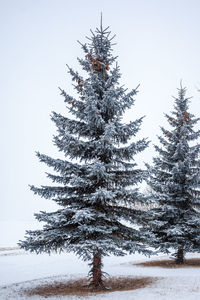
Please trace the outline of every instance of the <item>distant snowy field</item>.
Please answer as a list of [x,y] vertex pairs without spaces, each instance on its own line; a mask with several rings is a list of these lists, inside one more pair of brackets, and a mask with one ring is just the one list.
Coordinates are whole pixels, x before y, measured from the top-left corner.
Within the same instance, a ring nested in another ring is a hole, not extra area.
[[[73,254],[53,254],[50,256],[46,254],[37,255],[28,253],[18,249],[5,249],[6,246],[16,247],[16,238],[23,238],[22,228],[19,224],[11,229],[16,232],[11,233],[4,239],[2,233],[6,227],[1,229],[0,273],[0,300],[28,299],[20,292],[25,288],[33,287],[42,283],[52,282],[56,280],[79,278],[87,276],[88,270],[88,265],[80,260]],[[142,289],[124,292],[115,292],[93,296],[81,297],[70,296],[60,297],[53,297],[50,299],[68,299],[75,300],[79,299],[104,300],[119,300],[123,299],[130,300],[200,300],[200,268],[163,269],[156,267],[140,267],[133,266],[129,263],[144,261],[149,259],[139,254],[123,257],[110,257],[104,258],[104,270],[112,276],[149,276],[162,278],[150,286]],[[39,299],[45,299],[41,297],[35,296],[29,298],[34,300]],[[194,255],[188,257],[200,257],[200,254]],[[158,258],[166,258],[163,255]],[[13,234],[13,243],[11,238]],[[18,235],[16,230],[18,227]],[[155,259],[155,256],[150,259]],[[30,228],[33,229],[35,225]],[[8,244],[6,245],[6,238]]]

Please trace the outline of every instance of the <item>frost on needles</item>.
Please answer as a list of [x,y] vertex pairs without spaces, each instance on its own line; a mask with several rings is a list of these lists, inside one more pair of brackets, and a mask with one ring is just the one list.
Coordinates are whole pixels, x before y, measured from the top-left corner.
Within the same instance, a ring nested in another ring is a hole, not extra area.
[[132,139],[137,134],[142,122],[141,118],[126,124],[122,121],[123,113],[134,105],[134,98],[137,93],[136,89],[128,92],[118,83],[121,76],[116,60],[112,53],[112,38],[109,28],[103,29],[101,24],[89,38],[89,43],[81,44],[85,55],[83,59],[77,59],[88,77],[83,77],[69,67],[69,71],[77,93],[77,97],[70,96],[62,89],[60,90],[72,118],[53,112],[52,119],[57,127],[58,133],[54,140],[55,144],[67,159],[55,159],[43,154],[37,153],[38,159],[54,170],[58,175],[48,174],[49,178],[58,185],[37,187],[31,185],[31,190],[42,197],[53,200],[63,208],[51,213],[43,212],[35,214],[36,219],[46,223],[42,230],[27,231],[25,240],[19,243],[22,248],[39,253],[55,251],[72,251],[84,260],[89,260],[91,264],[91,285],[96,288],[103,286],[102,257],[108,255],[125,255],[127,251],[133,253],[137,251],[143,253],[148,253],[145,244],[145,235],[138,230],[126,224],[123,220],[138,223],[143,213],[134,207],[136,203],[144,201],[144,197],[138,190],[137,185],[145,178],[145,173],[135,165],[134,156],[145,149],[148,144],[146,139],[136,141]]
[[153,245],[162,251],[167,253],[173,249],[175,252],[176,262],[181,265],[184,261],[184,254],[187,252],[200,252],[200,162],[199,158],[200,150],[200,145],[195,142],[200,136],[200,131],[195,131],[194,127],[200,120],[188,111],[189,98],[186,98],[186,89],[181,86],[178,90],[178,96],[175,100],[174,109],[170,115],[166,114],[167,120],[171,128],[171,131],[162,127],[162,136],[159,136],[160,146],[154,146],[158,156],[153,159],[153,165],[148,167],[150,177],[148,183],[152,190],[151,198],[153,198],[156,204],[155,208],[149,211],[149,222],[147,222],[145,230],[151,231],[157,237]]

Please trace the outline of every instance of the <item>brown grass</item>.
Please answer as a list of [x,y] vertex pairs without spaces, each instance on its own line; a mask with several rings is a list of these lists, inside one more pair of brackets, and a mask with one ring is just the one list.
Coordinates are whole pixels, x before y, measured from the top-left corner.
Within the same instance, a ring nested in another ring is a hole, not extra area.
[[145,277],[141,278],[119,277],[110,277],[112,278],[105,279],[104,283],[106,287],[105,289],[95,290],[88,286],[88,280],[84,278],[83,279],[66,281],[67,282],[56,282],[48,284],[38,286],[32,289],[25,290],[25,295],[30,296],[37,295],[45,297],[45,298],[55,296],[61,296],[72,295],[83,296],[95,294],[111,292],[118,291],[123,291],[132,290],[136,289],[143,288],[153,283],[159,279],[157,278]]
[[135,265],[143,266],[148,267],[155,267],[172,268],[179,268],[194,267],[199,268],[200,266],[200,258],[193,258],[189,259],[186,259],[184,262],[184,264],[177,264],[176,265],[175,260],[170,259],[166,260],[153,260],[151,261],[134,264]]

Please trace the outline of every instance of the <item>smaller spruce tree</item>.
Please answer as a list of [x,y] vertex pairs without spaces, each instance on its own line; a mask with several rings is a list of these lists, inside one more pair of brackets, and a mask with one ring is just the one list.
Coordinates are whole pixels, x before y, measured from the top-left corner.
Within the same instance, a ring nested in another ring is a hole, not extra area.
[[165,114],[166,118],[172,129],[168,130],[161,127],[162,136],[158,136],[161,146],[154,146],[158,156],[153,159],[153,166],[147,165],[149,173],[148,183],[152,190],[151,197],[156,202],[156,207],[149,211],[149,219],[145,225],[145,229],[150,231],[156,236],[154,246],[163,252],[168,253],[171,249],[175,250],[176,263],[181,264],[184,262],[184,254],[187,252],[200,252],[200,216],[199,212],[200,204],[200,166],[199,157],[200,145],[192,143],[200,137],[200,131],[195,131],[193,127],[200,120],[188,111],[189,98],[185,98],[186,89],[181,86],[178,90],[178,98],[175,98],[175,103],[174,110],[171,115]]

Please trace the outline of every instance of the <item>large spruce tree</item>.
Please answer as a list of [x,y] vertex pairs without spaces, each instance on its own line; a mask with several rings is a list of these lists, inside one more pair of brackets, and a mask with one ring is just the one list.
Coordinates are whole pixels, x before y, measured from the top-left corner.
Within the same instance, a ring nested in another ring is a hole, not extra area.
[[153,159],[153,166],[148,166],[149,174],[149,178],[148,183],[153,191],[151,195],[157,206],[149,211],[149,222],[146,223],[145,230],[151,231],[155,236],[154,246],[164,252],[168,253],[173,249],[175,252],[176,262],[180,264],[184,262],[184,254],[187,252],[200,252],[200,160],[199,162],[200,145],[194,142],[200,137],[200,130],[195,131],[194,127],[200,120],[188,111],[189,99],[185,97],[186,89],[181,86],[178,90],[178,96],[175,100],[174,110],[170,115],[166,114],[167,120],[172,130],[161,128],[163,136],[159,136],[160,146],[154,146],[158,156]]
[[36,219],[46,223],[42,230],[27,231],[25,241],[20,241],[19,245],[24,249],[37,252],[66,251],[72,251],[85,260],[89,260],[91,265],[90,273],[92,286],[96,288],[103,286],[102,276],[102,257],[110,254],[123,255],[128,251],[134,253],[135,251],[148,252],[144,246],[145,236],[122,220],[130,220],[137,223],[141,216],[141,212],[134,207],[137,202],[143,201],[143,196],[138,192],[137,184],[144,179],[144,171],[138,168],[133,158],[139,152],[143,151],[147,146],[148,142],[144,139],[137,141],[130,140],[139,130],[143,119],[141,118],[126,124],[122,120],[123,113],[134,104],[134,97],[138,91],[135,89],[127,93],[125,89],[119,85],[120,74],[118,66],[115,62],[117,58],[112,56],[112,39],[107,28],[103,30],[101,22],[100,28],[93,31],[88,43],[81,45],[86,57],[78,60],[87,77],[83,77],[68,67],[78,96],[73,98],[61,89],[61,94],[64,98],[71,117],[61,115],[54,112],[51,117],[58,130],[58,135],[54,137],[54,142],[58,149],[64,153],[66,159],[55,159],[43,154],[37,153],[40,161],[46,164],[59,174],[48,174],[49,178],[57,185],[37,187],[31,186],[33,192],[45,198],[53,200],[63,208],[51,213],[41,212],[35,215]]

